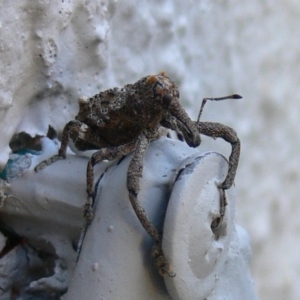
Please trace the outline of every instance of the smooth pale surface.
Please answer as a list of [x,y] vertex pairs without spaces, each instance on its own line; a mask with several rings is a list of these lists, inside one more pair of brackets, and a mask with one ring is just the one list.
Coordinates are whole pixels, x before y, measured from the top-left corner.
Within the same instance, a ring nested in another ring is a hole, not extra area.
[[226,213],[223,221],[218,229],[212,230],[211,225],[214,220],[219,217],[221,195],[217,185],[224,180],[228,169],[227,164],[223,157],[213,153],[209,153],[201,157],[195,156],[181,163],[185,166],[176,182],[172,191],[165,220],[164,233],[164,249],[172,262],[177,274],[176,278],[166,278],[166,284],[174,300],[184,299],[188,300],[195,299],[204,299],[210,295],[216,283],[215,280],[219,275],[224,266],[228,253],[234,226],[234,216],[235,196],[232,189],[226,192],[229,204],[226,208]]
[[[217,183],[224,179],[227,169],[227,164],[223,157],[215,153],[209,153],[202,156],[197,150],[187,147],[185,143],[163,138],[157,141],[152,142],[146,154],[143,176],[140,181],[141,191],[138,196],[149,217],[158,228],[162,230],[164,214],[167,210],[164,228],[163,246],[167,256],[174,266],[175,278],[166,278],[167,290],[163,280],[154,268],[150,253],[152,242],[138,221],[129,202],[125,181],[117,179],[126,173],[131,156],[126,157],[122,162],[109,168],[101,179],[98,187],[97,206],[94,220],[88,229],[80,256],[66,299],[75,300],[99,297],[101,299],[178,299],[203,299],[213,294],[210,299],[218,300],[221,295],[231,293],[224,290],[213,291],[222,280],[222,276],[226,276],[231,285],[235,285],[235,277],[224,271],[227,260],[232,235],[235,230],[233,214],[234,206],[234,194],[229,191],[227,200],[229,204],[224,223],[218,231],[220,238],[216,241],[210,228],[212,220],[218,215],[220,196]],[[246,299],[255,299],[249,268],[248,261],[236,270],[244,284],[242,292],[237,286],[235,291],[245,294]],[[238,259],[245,260],[243,253],[239,251],[240,243],[234,246]],[[191,269],[191,258],[197,270],[195,275]],[[225,299],[237,299],[237,292]],[[245,251],[250,252],[249,243],[245,242]],[[188,290],[181,291],[183,280]],[[196,161],[196,169],[190,166]],[[191,220],[185,219],[189,212]],[[191,202],[195,205],[192,209]],[[181,189],[185,184],[185,190]]]
[[[7,196],[1,209],[1,220],[16,233],[25,239],[27,244],[52,256],[53,269],[47,277],[35,274],[31,267],[37,254],[32,251],[27,264],[22,263],[26,251],[20,246],[9,256],[5,256],[2,262],[8,267],[15,268],[19,263],[21,272],[8,277],[4,269],[2,282],[9,300],[10,288],[27,273],[34,278],[26,291],[26,283],[19,289],[25,293],[35,292],[62,293],[69,289],[64,299],[74,300],[103,298],[108,299],[202,299],[207,298],[217,300],[220,295],[230,295],[225,299],[234,300],[241,291],[250,300],[255,299],[249,270],[250,248],[247,236],[236,238],[234,220],[234,195],[232,188],[227,194],[228,204],[223,225],[213,232],[220,237],[215,237],[210,227],[214,218],[218,216],[220,196],[217,184],[223,181],[227,172],[227,161],[218,153],[201,153],[182,142],[164,137],[150,143],[146,153],[143,176],[140,180],[140,192],[138,196],[150,219],[160,231],[164,230],[163,247],[177,274],[175,278],[166,278],[166,284],[155,268],[151,256],[152,241],[140,224],[131,206],[126,185],[127,172],[131,155],[111,163],[104,162],[95,166],[95,181],[97,185],[97,205],[94,219],[87,232],[77,265],[75,249],[83,222],[82,209],[86,199],[85,188],[85,174],[87,158],[71,155],[36,173],[32,170],[40,161],[56,153],[58,145],[46,138],[42,139],[44,150],[42,154],[37,156],[26,154],[31,163],[29,167],[21,163],[15,166],[18,171],[16,177],[10,178],[10,187],[6,190]],[[235,272],[227,271],[229,260],[235,265]],[[231,250],[236,254],[232,257],[228,256]],[[236,276],[240,280],[236,286]],[[36,299],[48,299],[41,296]]]
[[251,251],[249,238],[244,230],[235,224],[234,220],[235,206],[235,192],[233,187],[226,191],[226,198],[228,203],[223,221],[219,227],[212,230],[211,225],[214,220],[220,216],[220,192],[217,187],[224,179],[227,173],[227,164],[223,157],[215,153],[207,153],[202,156],[196,155],[190,157],[181,163],[180,169],[184,166],[183,170],[179,175],[172,191],[165,219],[163,243],[165,253],[170,259],[177,274],[175,278],[165,278],[167,288],[173,300],[214,299],[256,299],[253,287],[249,266]]

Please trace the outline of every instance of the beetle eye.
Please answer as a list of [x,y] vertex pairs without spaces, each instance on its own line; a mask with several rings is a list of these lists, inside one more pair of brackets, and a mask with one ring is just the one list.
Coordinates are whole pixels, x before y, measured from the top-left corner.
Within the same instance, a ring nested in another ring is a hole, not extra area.
[[163,96],[163,103],[167,108],[169,106],[173,98],[172,97],[170,94],[167,94]]
[[152,89],[154,97],[161,97],[164,91],[164,87],[160,81],[156,81],[152,88]]

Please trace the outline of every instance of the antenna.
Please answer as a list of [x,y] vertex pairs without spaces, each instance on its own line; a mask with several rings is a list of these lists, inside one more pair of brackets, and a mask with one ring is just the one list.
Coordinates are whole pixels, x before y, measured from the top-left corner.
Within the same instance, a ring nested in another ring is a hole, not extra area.
[[213,98],[204,98],[202,101],[202,103],[197,120],[197,124],[198,123],[200,122],[200,118],[203,111],[203,109],[208,99],[209,100],[214,101],[218,101],[230,99],[240,99],[243,97],[237,94],[233,94],[233,95],[223,97]]

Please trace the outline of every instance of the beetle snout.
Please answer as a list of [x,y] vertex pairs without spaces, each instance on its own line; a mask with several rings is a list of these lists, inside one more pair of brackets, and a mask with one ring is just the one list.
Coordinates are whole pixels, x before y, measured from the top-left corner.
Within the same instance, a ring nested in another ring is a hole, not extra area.
[[194,134],[188,139],[186,139],[186,141],[189,146],[194,148],[199,146],[201,142],[201,139],[199,134]]

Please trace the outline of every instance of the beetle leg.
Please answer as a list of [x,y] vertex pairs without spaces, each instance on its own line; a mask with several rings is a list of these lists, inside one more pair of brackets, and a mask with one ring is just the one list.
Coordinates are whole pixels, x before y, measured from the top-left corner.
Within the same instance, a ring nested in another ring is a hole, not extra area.
[[[234,182],[235,177],[238,165],[240,153],[240,141],[236,133],[233,129],[229,127],[219,123],[207,122],[201,122],[195,121],[194,123],[198,129],[199,133],[214,138],[221,138],[230,143],[232,148],[228,163],[228,171],[225,179],[219,186],[221,191],[220,214],[220,219],[219,224],[222,219],[225,213],[226,201],[226,195],[224,191],[230,188]],[[188,144],[190,138],[192,141],[192,136],[181,122],[177,122],[176,130],[177,127],[183,134]]]
[[43,161],[37,165],[34,169],[37,172],[41,170],[55,162],[60,159],[62,159],[66,157],[66,151],[68,143],[69,138],[69,134],[71,131],[75,131],[79,130],[75,127],[77,126],[72,126],[75,121],[71,121],[67,124],[66,124],[63,130],[61,144],[58,154],[55,155]]
[[93,130],[85,124],[77,120],[72,120],[66,124],[63,130],[60,148],[57,154],[43,161],[35,167],[35,171],[37,172],[41,170],[55,162],[60,159],[66,159],[66,154],[69,138],[71,138],[75,144],[76,148],[81,151],[100,148],[109,146],[110,145],[100,137],[94,134]]
[[86,125],[76,120],[72,120],[66,124],[63,130],[60,149],[59,148],[58,154],[55,155],[43,161],[36,166],[34,170],[37,172],[41,170],[55,162],[60,159],[65,159],[66,157],[66,152],[68,144],[69,138],[71,136],[77,139],[82,133],[86,131]]
[[84,206],[83,212],[84,222],[83,226],[77,247],[77,252],[79,256],[85,235],[86,231],[92,220],[94,215],[94,176],[93,167],[98,163],[104,160],[113,160],[119,157],[126,155],[131,152],[132,152],[135,147],[135,141],[133,142],[116,147],[109,147],[103,148],[94,153],[90,159],[87,166],[86,182],[87,184],[87,200]]
[[154,245],[152,251],[152,257],[154,258],[154,262],[161,276],[169,275],[174,277],[176,275],[171,271],[171,266],[168,262],[163,252],[161,242],[162,244],[162,237],[158,231],[151,222],[145,212],[140,203],[138,199],[139,185],[139,179],[142,175],[143,167],[143,163],[145,152],[148,146],[149,142],[148,138],[143,134],[141,134],[137,141],[136,147],[134,151],[133,156],[129,165],[127,177],[127,186],[129,193],[129,197],[134,210],[140,222],[149,235],[154,239]]
[[[240,141],[236,133],[233,129],[229,127],[219,123],[209,122],[199,122],[195,121],[194,123],[198,130],[199,134],[203,134],[210,137],[215,138],[221,138],[230,143],[232,148],[232,150],[229,159],[229,163],[228,172],[226,177],[223,183],[219,187],[225,190],[230,188],[234,181],[239,160],[240,152]],[[186,141],[189,145],[189,141],[192,137],[185,127],[181,122],[177,122],[177,126],[183,134]]]
[[219,123],[207,122],[199,122],[198,124],[195,122],[200,134],[203,134],[210,137],[217,138],[221,138],[230,143],[232,148],[232,150],[229,159],[229,163],[228,172],[226,177],[224,181],[219,187],[225,190],[230,188],[234,181],[239,160],[240,152],[240,141],[236,133],[233,129],[229,127]]
[[86,178],[88,198],[84,208],[84,217],[88,224],[90,223],[93,217],[94,195],[94,176],[93,167],[98,163],[104,160],[113,160],[119,157],[124,156],[128,154],[134,150],[136,144],[136,140],[127,144],[115,147],[109,147],[103,148],[94,153],[89,161],[87,165],[87,174]]

